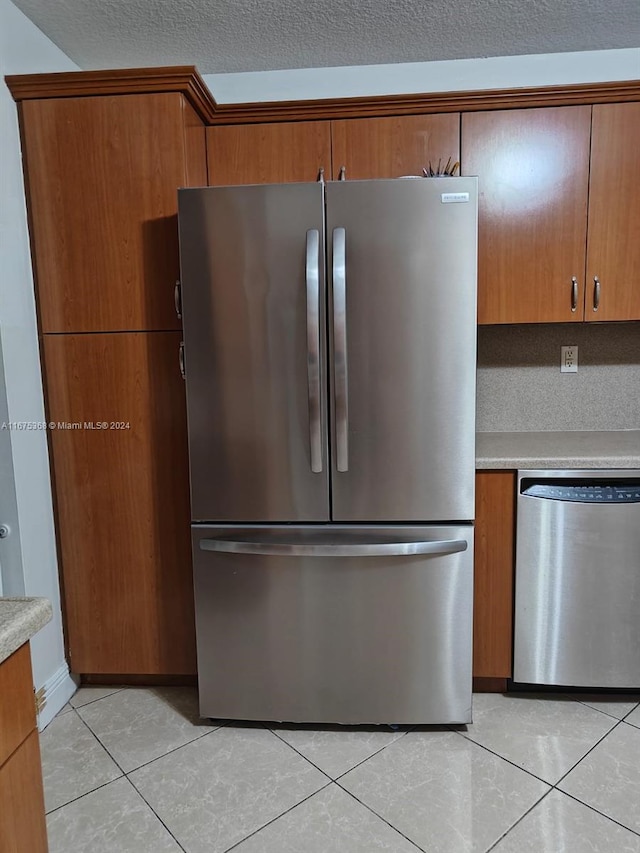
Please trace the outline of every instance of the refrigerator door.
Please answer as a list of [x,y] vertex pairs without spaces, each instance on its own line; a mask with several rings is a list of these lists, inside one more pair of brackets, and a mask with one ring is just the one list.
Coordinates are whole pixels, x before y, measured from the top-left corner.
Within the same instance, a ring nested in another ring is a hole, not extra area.
[[199,520],[268,521],[321,521],[329,518],[329,489],[325,358],[324,201],[322,184],[294,184],[273,186],[223,187],[179,190],[179,224],[191,482],[192,519]]
[[473,559],[473,527],[338,526],[222,527],[196,525],[193,532],[200,710],[204,717],[326,723],[463,723],[471,721],[471,690]]
[[330,287],[329,318],[332,349],[331,385],[333,449],[332,488],[334,521],[442,521],[471,520],[474,515],[475,431],[477,196],[477,178],[441,178],[412,180],[347,181],[327,184],[327,234]]

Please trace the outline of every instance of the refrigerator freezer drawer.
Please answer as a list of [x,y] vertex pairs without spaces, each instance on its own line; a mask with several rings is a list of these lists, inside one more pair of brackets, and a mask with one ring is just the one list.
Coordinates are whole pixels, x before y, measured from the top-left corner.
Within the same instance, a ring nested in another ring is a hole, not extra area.
[[450,527],[362,526],[193,526],[193,532],[200,710],[203,717],[321,723],[463,723],[471,721],[472,596],[473,592],[473,526]]

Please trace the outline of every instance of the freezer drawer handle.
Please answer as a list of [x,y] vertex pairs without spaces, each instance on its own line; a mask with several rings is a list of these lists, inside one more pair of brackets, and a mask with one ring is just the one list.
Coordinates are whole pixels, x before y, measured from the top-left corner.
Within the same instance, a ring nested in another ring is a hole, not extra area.
[[322,472],[322,438],[321,427],[320,346],[319,289],[319,230],[311,229],[306,232],[306,289],[307,311],[307,362],[311,470],[315,473]]
[[338,472],[348,472],[348,387],[347,354],[346,303],[346,232],[344,228],[334,228],[333,233],[333,291],[335,402],[336,446],[336,466]]
[[466,540],[461,539],[449,540],[409,542],[394,542],[363,544],[316,544],[249,541],[240,541],[209,539],[201,539],[199,544],[200,550],[227,553],[281,556],[336,557],[389,556],[408,556],[417,554],[434,555],[445,555],[465,551],[468,546]]

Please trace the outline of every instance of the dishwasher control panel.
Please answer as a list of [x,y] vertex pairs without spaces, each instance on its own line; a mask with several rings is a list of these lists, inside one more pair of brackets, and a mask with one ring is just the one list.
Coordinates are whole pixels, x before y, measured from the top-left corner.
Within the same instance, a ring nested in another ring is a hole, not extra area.
[[549,482],[542,483],[523,480],[521,484],[521,495],[551,500],[577,502],[584,503],[640,503],[640,482],[629,481],[622,483],[608,483],[583,481],[579,483]]

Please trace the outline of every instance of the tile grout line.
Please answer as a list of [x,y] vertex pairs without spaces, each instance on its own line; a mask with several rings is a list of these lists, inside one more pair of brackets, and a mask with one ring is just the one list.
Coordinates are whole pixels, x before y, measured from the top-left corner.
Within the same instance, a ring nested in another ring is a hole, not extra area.
[[347,770],[335,777],[332,776],[313,762],[313,761],[293,746],[276,732],[269,728],[267,724],[263,724],[265,728],[281,740],[295,752],[307,761],[314,767],[328,777],[331,781],[335,782],[342,777],[378,754],[388,747],[402,739],[410,730],[404,732],[394,740],[386,744],[364,759],[351,767]]
[[[78,710],[80,708],[86,707],[116,694],[122,692],[127,689],[126,685],[115,689],[112,693],[92,699],[78,706],[73,706],[71,700],[75,697],[72,697],[68,702],[69,706],[74,710]],[[85,687],[100,686],[98,685],[83,685]],[[83,688],[82,684],[74,696],[79,692],[79,690]]]
[[479,743],[464,733],[453,727],[447,727],[452,731],[474,744],[480,747],[533,777],[554,788],[597,746],[623,721],[606,714],[611,719],[616,721],[607,732],[603,735],[580,758],[554,783],[549,782],[531,771],[517,764],[513,761],[496,752],[483,744]]
[[640,832],[629,827],[624,824],[620,823],[620,821],[600,811],[596,808],[583,801],[578,799],[576,796],[557,788],[552,789],[557,791],[561,794],[565,795],[576,802],[624,829],[639,837],[640,837]]
[[490,853],[497,843],[501,840],[530,812],[553,790],[566,795],[608,820],[609,820],[636,835],[640,834],[612,817],[576,797],[557,787],[578,765],[618,727],[624,720],[605,715],[617,721],[575,764],[560,777],[556,783],[550,783],[526,769],[516,764],[503,756],[467,737],[461,732],[453,728],[450,730],[464,737],[471,742],[510,764],[518,769],[522,770],[534,778],[550,786],[548,791],[502,836],[486,853]]
[[549,786],[550,790],[553,786],[553,783],[551,783],[511,760],[505,757],[486,746],[468,737],[463,733],[455,729],[451,729],[452,732],[459,735],[472,744],[488,752],[492,755],[504,761],[519,770],[526,773],[533,778]]
[[72,710],[80,721],[85,727],[103,750],[116,766],[121,775],[115,778],[102,783],[59,806],[46,812],[46,816],[55,812],[64,807],[81,799],[91,793],[100,789],[113,782],[126,776],[126,773],[105,747],[97,736],[90,727],[77,712],[73,707]]
[[407,836],[399,829],[378,813],[370,806],[358,798],[357,796],[347,789],[336,780],[333,782],[343,791],[387,825],[416,848],[421,853],[426,853],[426,851],[415,842]]
[[328,787],[330,787],[333,782],[328,776],[328,782],[320,788],[272,819],[240,840],[236,842],[230,847],[224,849],[221,853],[228,853],[252,837],[256,835],[267,827],[298,807]]
[[591,748],[578,762],[553,785],[554,789],[567,796],[605,818],[620,826],[636,835],[640,836],[640,833],[621,823],[616,819],[572,794],[558,787],[563,780],[578,767],[578,765],[616,729],[624,723],[624,719],[619,719],[615,725],[595,744]]
[[[281,817],[318,793],[331,785],[333,781],[330,776],[322,771],[318,768],[304,756],[301,756],[316,769],[326,777],[327,783],[303,799],[269,821],[239,841],[234,843],[231,848],[227,848],[221,853],[227,853]],[[214,733],[229,725],[232,721],[227,720],[212,731],[204,734],[187,743],[180,746],[128,772],[133,773],[142,768],[148,766],[158,760],[196,741]],[[154,814],[172,836],[179,845],[180,849],[184,851],[184,849],[173,835],[160,816],[146,799],[135,785],[134,781],[129,778],[128,774],[125,774],[127,779],[134,789],[141,797]],[[277,737],[276,733],[269,729],[266,723],[260,722],[256,728],[260,728],[269,732]],[[289,746],[286,742],[279,738],[284,743]],[[292,746],[293,751],[298,752]]]
[[177,844],[179,849],[183,853],[188,853],[172,832],[160,816],[137,788],[129,777],[125,775],[126,780],[133,790],[145,804]]
[[116,778],[103,783],[92,789],[83,793],[71,800],[49,811],[45,815],[47,818],[57,812],[102,789],[113,783],[126,778],[126,773]]
[[512,824],[484,853],[490,853],[511,831],[523,821],[526,816],[539,806],[542,802],[555,788],[550,787],[545,793]]
[[618,722],[625,721],[628,716],[634,712],[638,706],[638,702],[622,717],[617,717],[610,713],[599,708],[577,699],[576,701],[580,703],[580,704],[593,710],[596,710],[605,715],[613,718],[617,720]]
[[[80,715],[74,707],[72,710],[84,725],[120,771],[121,775],[107,782],[102,783],[94,788],[79,795],[70,800],[66,803],[47,812],[46,815],[52,814],[62,808],[92,793],[121,778],[128,778],[130,774],[170,754],[187,745],[214,733],[228,724],[228,720],[212,731],[199,735],[191,741],[174,748],[163,754],[128,771],[125,771],[85,720]],[[135,787],[133,782],[129,780],[131,784]],[[109,697],[101,697],[102,700]],[[95,700],[96,702],[101,700]]]
[[419,847],[399,830],[379,815],[372,809],[364,804],[336,781],[342,777],[398,741],[411,731],[414,727],[404,732],[400,736],[348,770],[339,776],[334,778],[315,764],[306,756],[289,743],[266,723],[261,723],[262,727],[278,738],[282,742],[326,777],[329,781],[319,789],[304,799],[276,817],[231,847],[222,852],[228,853],[245,841],[263,829],[317,794],[334,784],[366,808],[372,813],[419,850],[420,853],[424,853],[423,849]]
[[565,773],[552,785],[556,789],[558,785],[595,749],[622,723],[622,720],[618,720],[593,746]]
[[[639,727],[625,721],[640,705],[636,705],[628,711],[624,717],[620,718],[575,699],[580,704],[605,716],[612,721],[612,725],[555,783],[551,783],[473,739],[466,734],[448,725],[445,730],[455,732],[470,742],[548,786],[547,791],[504,832],[485,852],[489,853],[547,797],[551,791],[555,790],[636,836],[640,836],[640,833],[580,799],[558,787],[609,735],[623,723],[632,729]],[[120,779],[125,778],[130,785],[184,853],[185,849],[178,841],[159,815],[138,789],[129,777],[138,770],[148,766],[196,741],[220,731],[234,722],[229,720],[220,723],[210,731],[205,732],[126,772],[91,727],[80,714],[81,710],[124,691],[127,687],[122,687],[107,695],[92,700],[77,707],[70,704],[69,710],[75,712],[83,724],[118,769],[121,775],[90,790],[47,812],[47,816],[52,815],[64,808]],[[394,739],[334,778],[282,737],[266,723],[260,722],[256,726],[268,731],[319,772],[328,780],[326,784],[229,847],[223,853],[229,853],[247,840],[333,784],[338,787],[402,837],[418,851],[425,852],[417,844],[342,785],[339,781],[352,771],[361,766],[416,729],[413,726]]]

